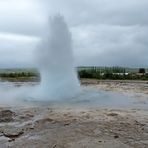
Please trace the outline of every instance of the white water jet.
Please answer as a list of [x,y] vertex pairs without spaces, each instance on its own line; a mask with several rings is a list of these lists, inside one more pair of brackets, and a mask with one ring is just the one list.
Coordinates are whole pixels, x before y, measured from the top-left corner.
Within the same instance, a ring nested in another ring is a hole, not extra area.
[[41,75],[41,83],[38,91],[37,96],[41,100],[49,100],[60,99],[69,98],[74,96],[79,92],[80,86],[74,66],[74,61],[72,47],[72,43],[71,34],[66,23],[65,22],[63,17],[59,15],[56,15],[50,19],[49,26],[47,33],[43,38],[40,47],[38,48],[37,55],[37,65]]

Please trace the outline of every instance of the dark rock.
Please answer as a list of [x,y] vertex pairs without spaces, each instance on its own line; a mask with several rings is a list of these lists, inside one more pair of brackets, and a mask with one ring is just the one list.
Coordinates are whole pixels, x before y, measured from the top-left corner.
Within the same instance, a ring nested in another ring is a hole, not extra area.
[[9,122],[13,121],[13,116],[16,114],[10,110],[1,110],[0,113],[0,122]]
[[116,139],[120,137],[117,135],[114,136],[115,140]]
[[64,126],[66,126],[70,125],[70,123],[64,123]]
[[22,128],[16,128],[12,127],[14,128],[9,128],[4,130],[3,133],[4,136],[10,138],[11,139],[15,139],[21,136],[24,132]]
[[107,116],[118,116],[118,114],[116,113],[111,113],[107,114]]
[[55,146],[54,144],[52,148],[56,148],[57,147],[56,143]]
[[14,139],[9,139],[8,142],[12,142],[16,140]]

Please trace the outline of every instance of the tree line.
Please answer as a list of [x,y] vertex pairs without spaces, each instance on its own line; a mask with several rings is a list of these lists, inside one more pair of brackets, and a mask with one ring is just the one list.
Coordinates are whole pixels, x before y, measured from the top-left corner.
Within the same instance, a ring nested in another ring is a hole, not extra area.
[[121,67],[117,67],[103,68],[99,68],[93,67],[91,68],[86,69],[84,68],[78,70],[78,74],[79,78],[86,78],[99,79],[103,80],[107,79],[116,80],[148,80],[148,73],[147,75],[144,68],[140,68],[138,72],[132,73],[134,72],[126,72],[126,69]]

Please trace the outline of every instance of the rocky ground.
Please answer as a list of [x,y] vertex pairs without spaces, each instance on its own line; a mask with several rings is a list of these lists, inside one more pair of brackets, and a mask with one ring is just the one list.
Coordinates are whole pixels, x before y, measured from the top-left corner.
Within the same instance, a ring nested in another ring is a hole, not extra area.
[[139,93],[148,95],[148,81],[136,81],[132,80],[134,81],[126,80],[102,80],[86,79],[82,79],[81,82],[81,84],[85,86],[89,86],[89,87],[91,86],[102,90],[111,91],[117,91],[123,93]]
[[[66,148],[148,148],[148,109],[129,108],[124,109],[106,108],[84,108],[86,107],[81,108],[77,106],[71,107],[50,107],[41,105],[39,106],[22,106],[16,107],[6,107],[2,106],[0,109],[0,148]],[[106,82],[87,81],[86,80],[81,83],[88,87],[93,87],[109,91],[117,91],[123,93],[139,93],[147,96],[147,90],[145,89],[145,85],[140,84],[140,85],[133,83]]]

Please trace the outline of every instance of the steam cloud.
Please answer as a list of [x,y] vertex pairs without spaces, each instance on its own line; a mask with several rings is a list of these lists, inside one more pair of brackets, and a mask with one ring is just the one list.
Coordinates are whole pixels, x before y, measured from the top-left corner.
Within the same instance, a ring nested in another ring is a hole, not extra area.
[[79,83],[74,66],[74,61],[73,57],[72,44],[71,33],[70,33],[67,25],[64,20],[64,19],[61,15],[57,15],[49,19],[51,20],[50,21],[49,26],[47,32],[47,33],[43,38],[37,52],[37,59],[36,57],[37,62],[36,63],[41,75],[41,83],[40,87],[38,91],[38,95],[41,100],[44,99],[60,99],[64,98],[73,97],[79,91],[80,87],[79,88]]
[[12,105],[12,101],[15,104],[21,100],[42,101],[59,100],[64,99],[68,99],[74,97],[80,90],[80,86],[74,66],[74,62],[72,48],[72,43],[71,34],[69,31],[67,24],[65,22],[63,17],[59,15],[55,15],[57,16],[51,18],[49,24],[46,35],[45,34],[43,38],[41,41],[40,45],[37,49],[35,53],[35,64],[39,70],[41,75],[41,81],[39,85],[35,86],[28,86],[30,85],[19,87],[20,88],[12,87],[11,87],[0,89],[0,95],[6,99],[2,102],[6,104],[9,103]]

